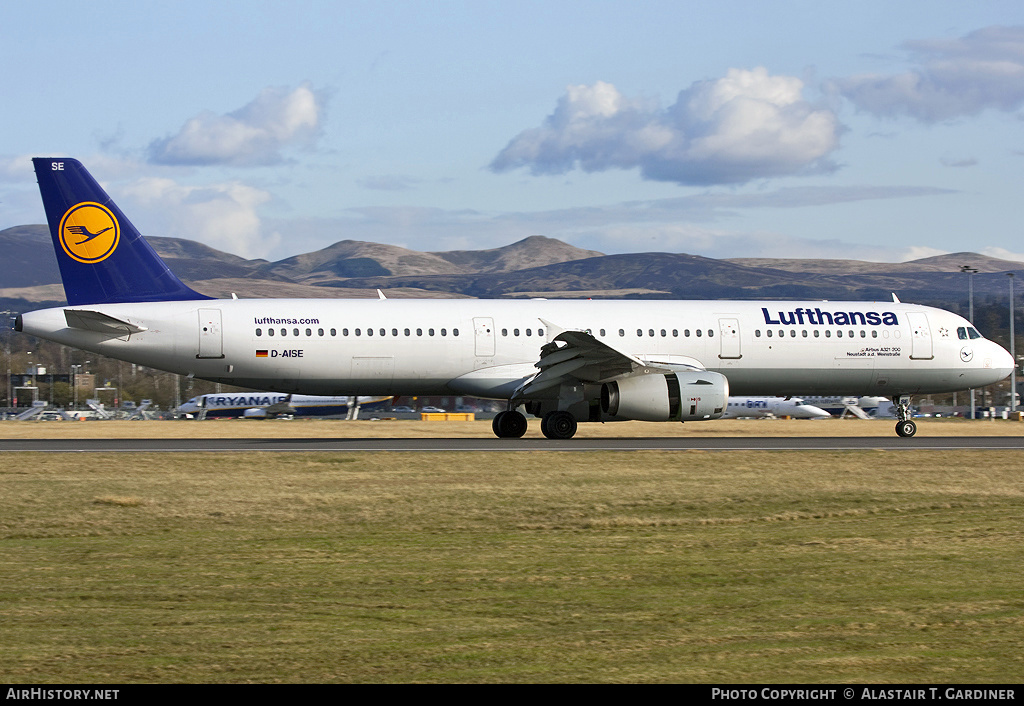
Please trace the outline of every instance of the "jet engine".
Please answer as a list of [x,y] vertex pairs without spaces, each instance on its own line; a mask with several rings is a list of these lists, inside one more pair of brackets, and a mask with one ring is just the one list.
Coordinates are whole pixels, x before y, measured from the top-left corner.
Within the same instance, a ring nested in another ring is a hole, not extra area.
[[691,421],[717,419],[722,416],[727,406],[729,387],[727,378],[722,374],[704,371],[688,371],[686,372],[658,373],[625,377],[605,383],[601,390],[601,409],[604,414],[622,419],[646,421]]

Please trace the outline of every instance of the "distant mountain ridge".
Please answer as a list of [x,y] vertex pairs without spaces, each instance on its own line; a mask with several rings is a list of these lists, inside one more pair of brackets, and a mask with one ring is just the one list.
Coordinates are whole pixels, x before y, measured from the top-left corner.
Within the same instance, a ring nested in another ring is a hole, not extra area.
[[[877,263],[860,261],[765,258],[715,259],[679,253],[642,253],[606,255],[542,236],[532,236],[498,249],[422,252],[385,244],[343,240],[322,249],[273,262],[241,258],[190,240],[154,236],[146,238],[176,274],[196,289],[214,296],[266,297],[271,296],[314,297],[374,296],[378,287],[393,297],[558,297],[740,299],[848,299],[889,300],[894,291],[902,300],[928,302],[959,301],[966,298],[967,281],[959,266],[966,264],[979,269],[973,280],[976,295],[1007,295],[1007,271],[1024,275],[1024,264],[963,252],[900,263]],[[60,303],[51,298],[61,282],[47,226],[29,225],[0,230],[0,305],[13,311]]]
[[260,267],[259,274],[274,274],[296,282],[322,283],[330,285],[331,278],[454,275],[480,274],[512,271],[537,266],[601,256],[599,252],[579,249],[557,240],[540,236],[533,236],[504,247],[478,251],[421,252],[390,245],[348,240],[341,241],[321,250],[296,256]]

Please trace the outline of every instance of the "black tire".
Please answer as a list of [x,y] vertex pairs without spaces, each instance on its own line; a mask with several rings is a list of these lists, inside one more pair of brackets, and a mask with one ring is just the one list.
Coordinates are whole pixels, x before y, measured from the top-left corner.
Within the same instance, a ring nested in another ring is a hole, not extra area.
[[521,438],[526,432],[528,428],[528,424],[526,418],[521,413],[514,411],[504,411],[497,414],[492,422],[492,430],[498,438]]
[[917,430],[916,423],[910,420],[897,422],[896,428],[896,432],[898,436],[906,438],[913,437],[916,433]]
[[570,439],[575,435],[578,426],[575,417],[568,412],[562,411],[554,411],[549,413],[543,418],[541,427],[543,435],[550,439],[563,440]]

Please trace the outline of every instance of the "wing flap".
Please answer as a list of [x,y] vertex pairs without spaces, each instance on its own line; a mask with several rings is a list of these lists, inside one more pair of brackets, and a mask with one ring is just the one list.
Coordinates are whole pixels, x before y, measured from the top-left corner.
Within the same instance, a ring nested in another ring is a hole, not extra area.
[[541,348],[541,358],[534,364],[540,371],[518,388],[513,395],[513,400],[528,397],[566,382],[576,382],[597,383],[627,373],[646,365],[643,361],[598,340],[589,330],[566,330],[550,322],[542,320],[551,332],[559,332]]

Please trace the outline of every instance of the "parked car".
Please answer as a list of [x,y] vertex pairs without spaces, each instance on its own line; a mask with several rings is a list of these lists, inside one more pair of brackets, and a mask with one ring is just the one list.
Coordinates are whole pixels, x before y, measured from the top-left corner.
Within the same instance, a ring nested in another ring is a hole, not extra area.
[[420,411],[426,413],[443,413],[447,411],[439,407],[433,406],[423,406]]

